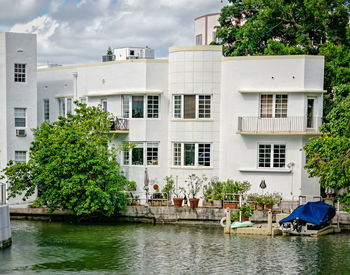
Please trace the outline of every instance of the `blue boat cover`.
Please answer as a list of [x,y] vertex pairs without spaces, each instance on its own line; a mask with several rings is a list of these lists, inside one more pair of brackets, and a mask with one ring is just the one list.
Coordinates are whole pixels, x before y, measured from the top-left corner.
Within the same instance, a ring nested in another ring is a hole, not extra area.
[[319,202],[309,202],[296,208],[289,216],[278,222],[282,224],[286,222],[290,222],[295,219],[298,218],[308,223],[311,223],[317,225],[321,225],[334,217],[336,213],[336,209],[332,206],[321,201],[317,201]]

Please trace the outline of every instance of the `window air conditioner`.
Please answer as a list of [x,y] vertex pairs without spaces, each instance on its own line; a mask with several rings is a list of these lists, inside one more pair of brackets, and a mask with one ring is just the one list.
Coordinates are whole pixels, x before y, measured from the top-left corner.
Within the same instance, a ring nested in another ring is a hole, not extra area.
[[26,137],[26,131],[23,129],[16,129],[16,136],[19,137]]

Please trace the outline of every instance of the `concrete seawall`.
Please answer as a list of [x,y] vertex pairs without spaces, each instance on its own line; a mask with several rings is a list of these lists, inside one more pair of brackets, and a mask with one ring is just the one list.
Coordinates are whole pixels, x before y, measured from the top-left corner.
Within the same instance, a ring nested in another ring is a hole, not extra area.
[[3,205],[1,206],[0,207],[0,249],[5,248],[11,245],[12,241],[11,236],[11,229],[10,222],[9,209],[8,205]]

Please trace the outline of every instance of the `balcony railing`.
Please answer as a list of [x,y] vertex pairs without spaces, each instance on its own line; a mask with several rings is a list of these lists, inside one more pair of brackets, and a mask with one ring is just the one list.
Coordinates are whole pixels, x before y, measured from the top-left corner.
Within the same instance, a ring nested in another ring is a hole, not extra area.
[[105,55],[103,56],[102,57],[102,62],[106,62],[115,61],[116,57],[115,55]]
[[316,117],[308,118],[304,116],[298,117],[274,118],[247,117],[238,117],[238,132],[243,134],[248,133],[256,134],[265,132],[268,133],[318,133],[320,127],[322,123],[322,117]]
[[6,203],[6,184],[0,184],[0,205],[5,205]]
[[127,131],[129,130],[128,119],[115,117],[115,119],[111,121],[111,131]]

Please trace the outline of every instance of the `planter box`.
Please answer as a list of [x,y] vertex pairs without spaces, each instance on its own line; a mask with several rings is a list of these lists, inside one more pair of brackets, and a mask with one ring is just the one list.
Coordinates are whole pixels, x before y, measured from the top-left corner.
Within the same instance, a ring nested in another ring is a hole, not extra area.
[[237,209],[237,203],[224,203],[224,207],[225,209],[228,208],[233,209]]
[[203,201],[203,207],[207,207],[222,208],[223,206],[223,201],[219,200],[215,200],[212,202]]

